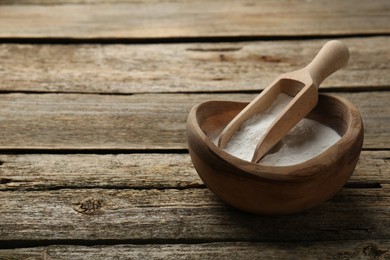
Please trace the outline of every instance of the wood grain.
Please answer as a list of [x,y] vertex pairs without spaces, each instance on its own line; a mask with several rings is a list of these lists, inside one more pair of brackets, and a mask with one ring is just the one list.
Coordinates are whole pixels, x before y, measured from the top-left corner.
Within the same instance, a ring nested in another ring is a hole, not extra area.
[[276,217],[261,217],[243,213],[223,204],[207,189],[130,190],[122,189],[68,189],[29,192],[17,191],[0,191],[0,228],[1,232],[0,241],[17,242],[42,241],[60,243],[71,241],[95,240],[117,242],[125,239],[127,243],[152,241],[157,242],[171,241],[177,243],[200,241],[207,242],[230,241],[286,242],[297,241],[320,241],[358,239],[385,239],[390,236],[389,219],[390,194],[389,185],[385,184],[380,189],[344,189],[331,200],[315,209],[297,215]]
[[[326,40],[307,40],[303,41],[266,41],[231,43],[166,44],[134,45],[36,45],[0,44],[0,81],[1,91],[54,92],[114,93],[190,92],[239,91],[253,90],[258,91],[271,83],[278,75],[301,68],[313,58]],[[390,37],[368,37],[364,38],[340,39],[347,44],[351,53],[349,65],[333,75],[321,85],[321,89],[344,89],[353,90],[373,88],[382,89],[389,89],[390,75],[390,53],[388,49]]]
[[[120,154],[116,155],[72,154],[22,154],[20,155],[0,155],[1,166],[0,185],[0,191],[13,190],[41,190],[89,188],[134,189],[169,189],[200,188],[205,186],[198,176],[192,164],[188,154]],[[363,151],[361,155],[357,166],[347,186],[358,187],[373,187],[382,184],[390,184],[390,151]]]
[[390,243],[388,240],[381,241],[373,240],[365,240],[361,241],[347,241],[306,243],[283,243],[235,242],[204,243],[200,244],[171,244],[153,245],[154,244],[138,245],[91,246],[55,245],[46,247],[24,248],[0,250],[0,258],[9,259],[68,259],[107,259],[107,256],[128,259],[224,259],[282,259],[359,259],[387,259],[390,255],[389,251]]
[[260,36],[264,37],[283,36],[343,35],[364,34],[389,34],[389,2],[385,0],[369,1],[362,1],[358,4],[353,0],[340,1],[336,0],[306,2],[298,0],[290,1],[266,1],[258,2],[253,0],[239,1],[214,1],[198,0],[196,1],[133,1],[108,4],[102,3],[86,4],[85,0],[78,4],[66,4],[66,1],[58,1],[59,5],[42,5],[38,4],[20,5],[2,5],[0,11],[0,38],[70,38],[89,39],[93,38],[140,39],[213,37]]
[[[104,155],[76,154],[35,154],[13,155],[0,155],[1,166],[0,185],[0,190],[13,190],[17,189],[28,190],[44,190],[66,188],[124,188],[143,189],[152,188],[156,189],[204,187],[193,166],[188,154],[167,154],[122,154],[112,155],[108,154]],[[381,165],[383,165],[382,161],[376,160]],[[388,170],[383,169],[385,173]]]
[[[185,124],[190,108],[196,104],[210,99],[250,101],[256,95],[250,94],[166,94],[162,95],[152,94],[123,96],[107,95],[54,94],[2,94],[0,98],[0,149],[5,150],[11,149],[88,150],[114,150],[183,149],[187,148],[185,136]],[[365,137],[364,148],[381,149],[390,148],[390,138],[388,129],[390,128],[390,108],[387,103],[390,98],[390,92],[370,92],[370,94],[362,93],[338,93],[354,103],[361,111],[365,127]]]

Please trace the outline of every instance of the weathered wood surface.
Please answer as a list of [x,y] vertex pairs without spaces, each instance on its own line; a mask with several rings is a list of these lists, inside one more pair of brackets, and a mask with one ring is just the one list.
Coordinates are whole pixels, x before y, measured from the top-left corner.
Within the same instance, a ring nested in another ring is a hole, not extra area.
[[314,209],[293,216],[262,217],[244,213],[227,206],[220,201],[207,189],[165,189],[161,190],[151,189],[65,189],[46,191],[0,191],[0,213],[1,217],[0,228],[0,243],[42,241],[57,243],[72,242],[77,243],[87,240],[92,240],[119,242],[124,240],[128,243],[155,241],[160,242],[169,241],[177,243],[233,241],[285,242],[298,241],[316,241],[380,239],[388,239],[390,235],[390,186],[384,183],[381,188],[369,189],[344,189],[328,202]]
[[[133,150],[138,149],[186,149],[185,124],[190,108],[195,104],[212,99],[250,101],[255,95],[249,94],[140,94],[127,96],[67,94],[2,94],[0,98],[0,149],[4,150],[11,149],[77,149]],[[390,108],[389,104],[390,92],[371,92],[369,93],[338,93],[338,95],[348,98],[360,109],[365,127],[365,135],[364,148],[381,149],[390,148]]]
[[[0,45],[0,91],[75,92],[104,93],[186,92],[241,91],[262,89],[280,74],[302,68],[312,59],[327,40],[306,40],[304,41],[268,41],[228,43],[126,45],[34,45],[4,44]],[[323,89],[388,89],[390,80],[390,53],[388,49],[390,37],[369,37],[367,38],[346,38],[341,40],[349,46],[351,57],[348,66],[333,75],[322,84]]]
[[[105,259],[115,256],[119,258],[176,259],[254,259],[258,258],[309,259],[371,258],[390,259],[390,127],[389,84],[390,2],[386,0],[368,1],[318,1],[288,0],[246,1],[96,0],[0,0],[0,93],[0,182],[0,259]],[[352,52],[349,66],[324,82],[322,91],[332,91],[351,100],[361,110],[366,130],[364,149],[353,175],[344,188],[331,200],[316,208],[293,216],[265,217],[250,215],[227,206],[202,184],[186,152],[185,122],[191,106],[209,99],[251,100],[256,94],[219,94],[214,92],[259,91],[278,75],[304,66],[311,59],[326,40],[337,36],[346,42]]]
[[6,250],[0,250],[0,258],[3,259],[56,259],[104,259],[116,257],[120,259],[221,259],[288,259],[294,260],[297,259],[390,259],[390,241],[363,240],[365,241],[348,241],[305,243],[280,243],[238,242],[205,243],[199,244],[167,244],[157,245],[153,244],[137,245],[89,246],[56,245],[45,247],[12,249]]
[[96,38],[118,38],[137,39],[213,37],[256,36],[302,36],[319,35],[384,34],[389,33],[389,1],[385,0],[367,1],[360,1],[358,5],[354,0],[337,1],[339,0],[315,1],[310,2],[297,0],[291,1],[264,1],[260,2],[252,0],[240,1],[214,1],[199,0],[195,1],[133,1],[111,4],[100,3],[92,4],[66,4],[66,1],[59,1],[59,5],[42,5],[38,4],[22,5],[2,5],[0,9],[0,38],[21,38],[25,37],[34,38],[79,38],[83,39]]
[[[204,187],[203,183],[198,176],[192,164],[188,154],[119,154],[115,155],[77,154],[22,154],[18,155],[0,155],[0,191],[13,190],[32,190],[75,189],[79,188],[142,189],[173,189],[196,188]],[[346,187],[378,187],[382,184],[390,184],[390,151],[363,151],[357,166]]]

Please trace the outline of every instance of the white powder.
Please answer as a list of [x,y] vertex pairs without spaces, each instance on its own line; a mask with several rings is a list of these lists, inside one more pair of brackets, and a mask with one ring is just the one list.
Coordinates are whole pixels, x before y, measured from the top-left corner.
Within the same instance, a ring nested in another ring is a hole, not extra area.
[[[303,162],[320,154],[338,141],[341,137],[331,128],[316,121],[304,118],[287,134],[275,148],[276,152],[267,154],[260,162],[263,164],[281,166],[291,165]],[[252,117],[243,123],[241,127],[232,137],[228,143],[225,151],[239,158],[247,161],[251,161],[253,154],[258,142],[265,133],[267,129],[292,99],[293,98],[285,94],[280,94],[270,107],[265,111]],[[214,140],[215,145],[218,139]]]

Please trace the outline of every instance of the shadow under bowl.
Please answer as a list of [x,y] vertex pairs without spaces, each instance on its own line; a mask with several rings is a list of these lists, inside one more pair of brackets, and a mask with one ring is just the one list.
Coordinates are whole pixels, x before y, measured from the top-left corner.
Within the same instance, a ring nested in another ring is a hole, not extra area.
[[218,136],[226,125],[245,107],[248,103],[225,101],[207,101],[192,108],[187,121],[187,142],[192,161],[199,175],[208,188],[227,203],[241,210],[263,215],[280,215],[296,213],[316,206],[331,198],[340,190],[350,177],[356,165],[361,151],[364,133],[362,120],[359,112],[353,104],[344,98],[333,95],[320,94],[317,107],[306,117],[331,127],[342,137],[339,141],[319,155],[301,163],[287,166],[274,166],[257,164],[242,160],[227,153],[215,145],[212,140]]

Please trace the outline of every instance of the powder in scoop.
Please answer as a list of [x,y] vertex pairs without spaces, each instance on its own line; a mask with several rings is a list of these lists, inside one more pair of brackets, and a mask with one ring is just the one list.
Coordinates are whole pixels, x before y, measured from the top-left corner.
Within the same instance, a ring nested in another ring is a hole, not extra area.
[[[263,164],[281,166],[292,165],[306,161],[320,154],[338,141],[341,137],[331,128],[316,121],[304,118],[282,139],[276,152],[267,154],[260,162]],[[241,128],[232,136],[226,147],[225,151],[239,158],[247,161],[251,161],[256,145],[265,133],[267,129],[293,98],[285,94],[279,94],[277,98],[267,110],[259,114],[253,116],[242,124]],[[213,142],[217,143],[218,139]]]

